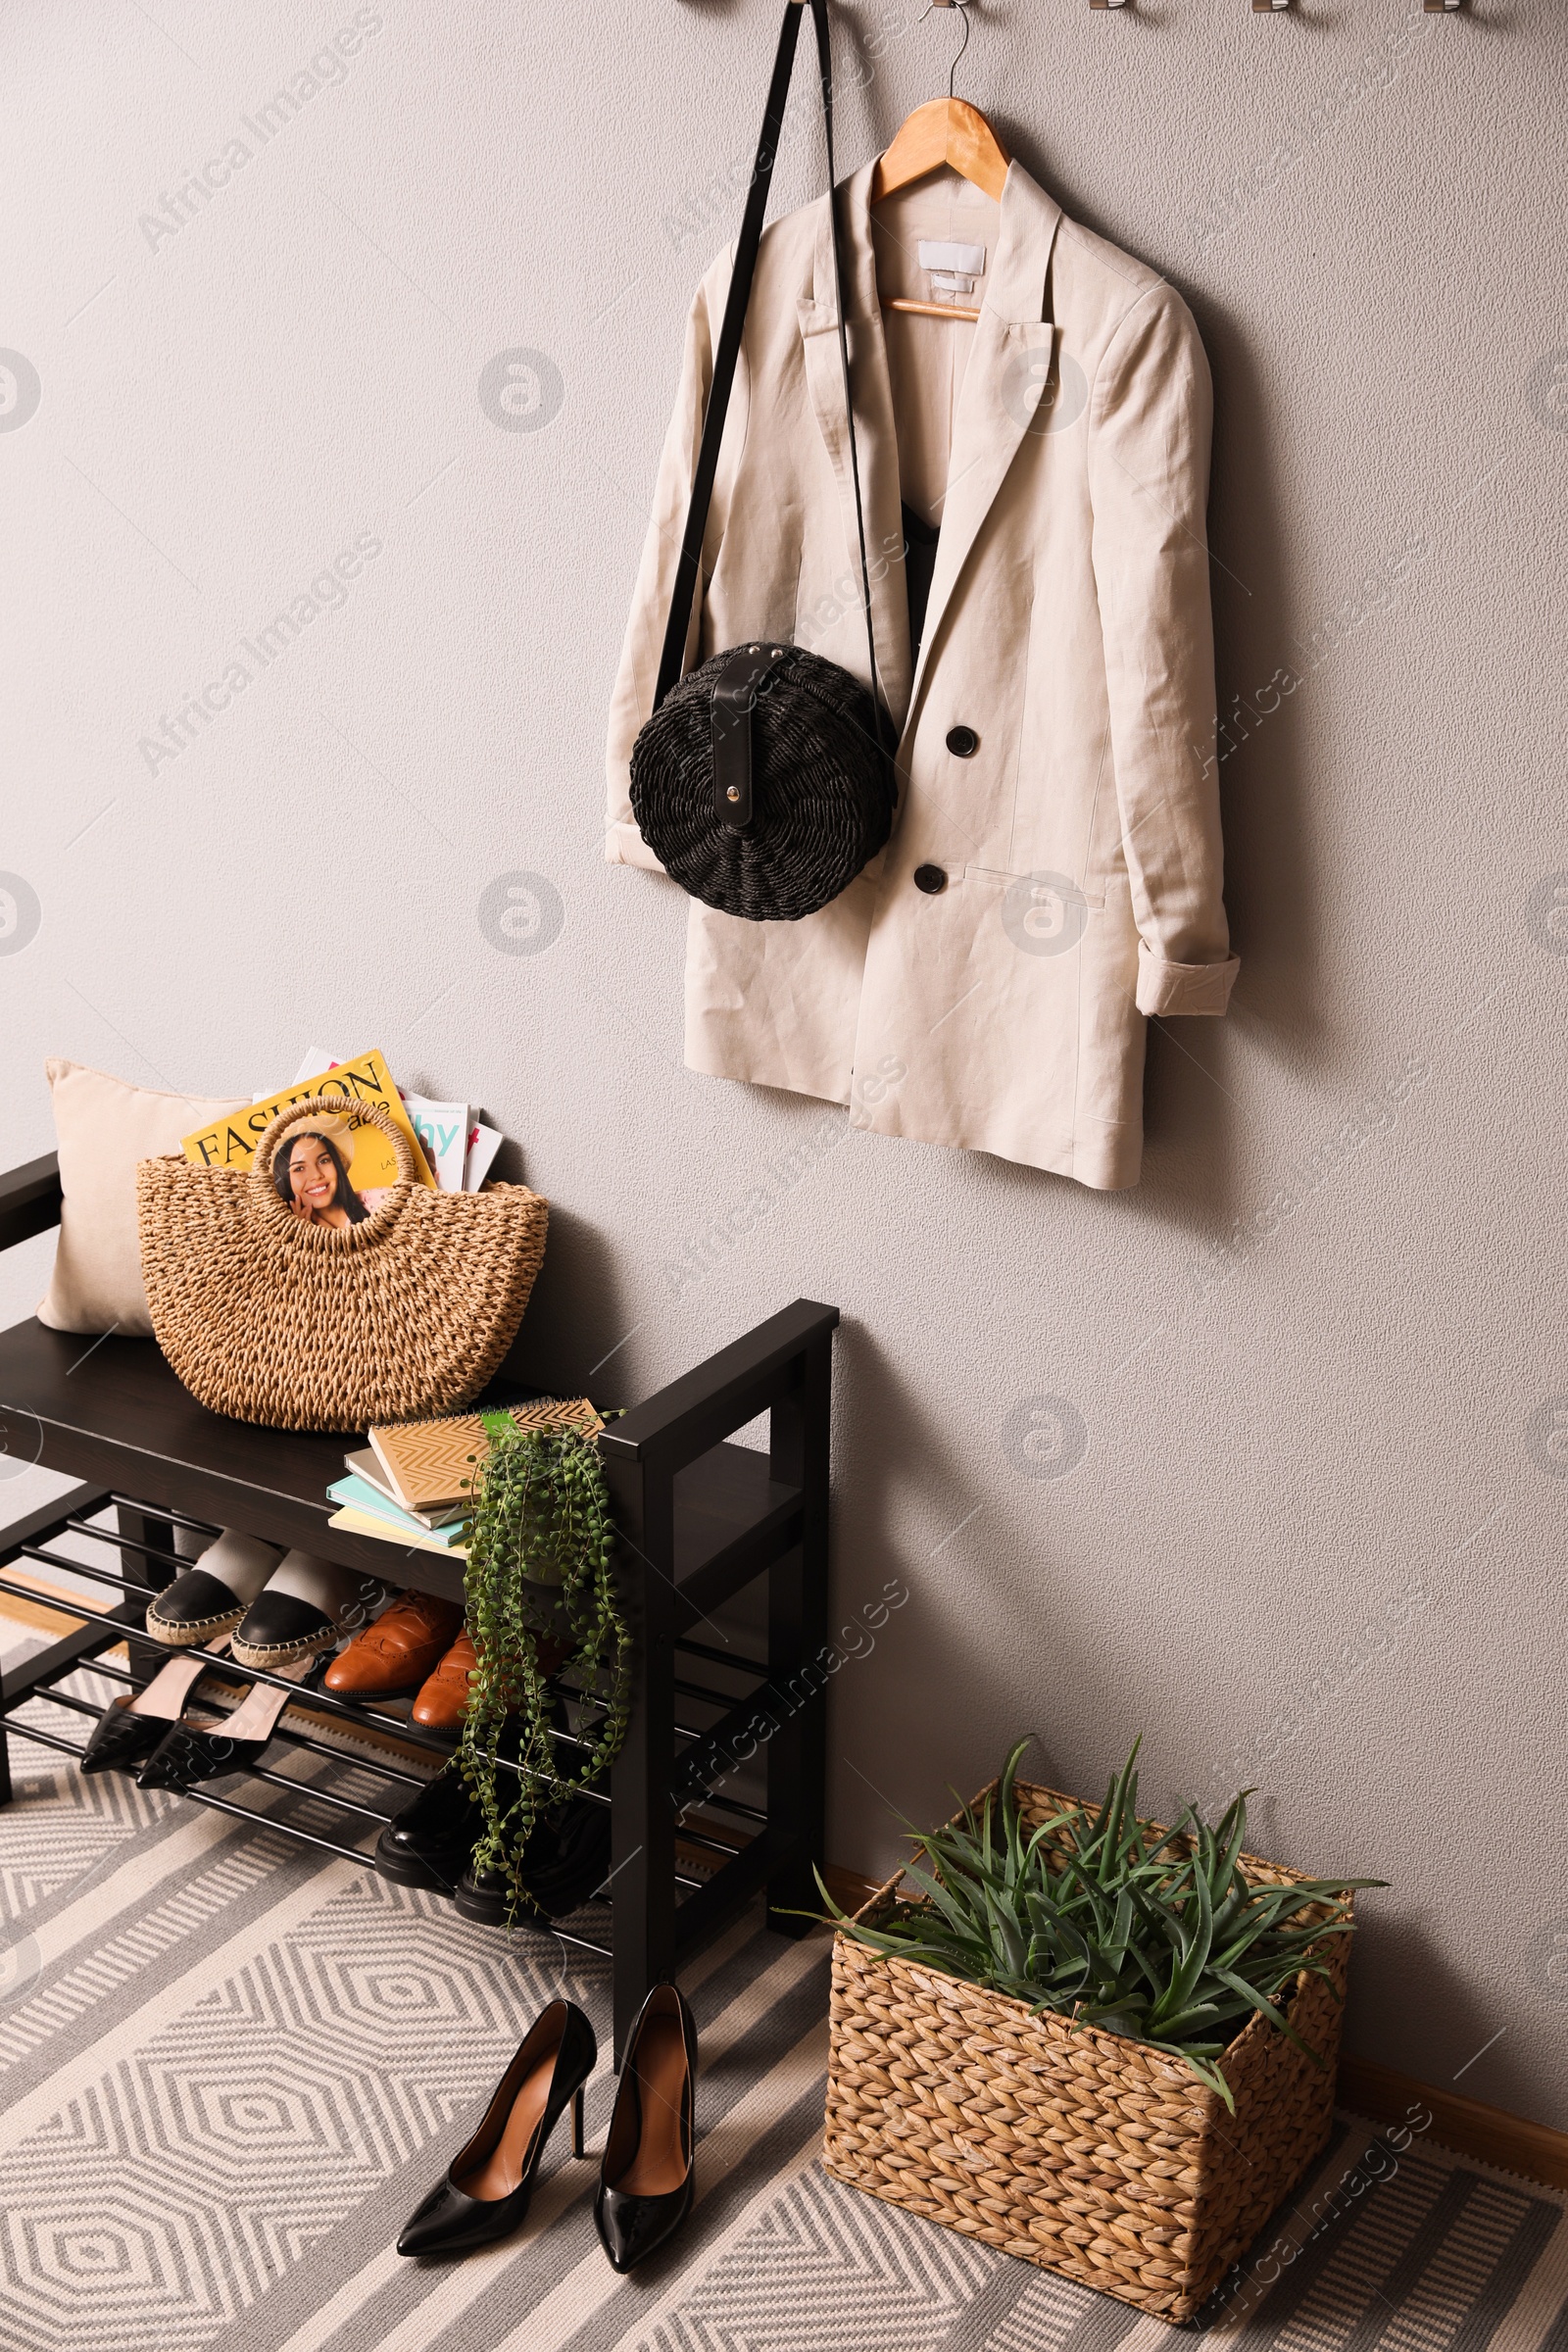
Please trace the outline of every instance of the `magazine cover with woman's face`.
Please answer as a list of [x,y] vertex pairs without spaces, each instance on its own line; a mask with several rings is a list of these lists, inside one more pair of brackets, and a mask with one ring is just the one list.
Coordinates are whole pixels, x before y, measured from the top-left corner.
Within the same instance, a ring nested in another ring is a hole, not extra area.
[[308,1123],[282,1137],[272,1160],[272,1181],[280,1199],[301,1220],[340,1229],[365,1221],[384,1195],[381,1191],[359,1193],[350,1182],[349,1171],[355,1151],[349,1121],[333,1114],[311,1114]]
[[[375,1050],[274,1093],[181,1139],[185,1159],[197,1167],[246,1167],[252,1163],[263,1135],[281,1114],[296,1111],[284,1140],[290,1148],[285,1161],[280,1145],[270,1172],[279,1196],[302,1216],[339,1225],[359,1221],[354,1205],[356,1192],[363,1211],[375,1207],[381,1195],[398,1181],[398,1152],[392,1138],[363,1114],[372,1105],[382,1111],[404,1137],[416,1180],[433,1190],[437,1181],[382,1054]],[[293,1148],[298,1135],[314,1136],[308,1184],[305,1159]],[[324,1095],[335,1108],[317,1114],[299,1106]]]

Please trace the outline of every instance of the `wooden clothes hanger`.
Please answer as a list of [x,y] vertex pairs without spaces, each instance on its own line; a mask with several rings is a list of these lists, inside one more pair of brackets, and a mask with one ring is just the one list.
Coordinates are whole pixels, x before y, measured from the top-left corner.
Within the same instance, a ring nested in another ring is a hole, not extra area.
[[[981,112],[952,93],[957,65],[968,42],[969,23],[964,0],[932,0],[932,6],[956,6],[964,22],[964,38],[951,71],[949,96],[925,103],[908,116],[873,169],[869,197],[870,205],[936,170],[949,167],[996,202],[1000,202],[1010,159]],[[892,296],[883,300],[881,308],[909,314],[974,322],[980,317],[979,310]]]

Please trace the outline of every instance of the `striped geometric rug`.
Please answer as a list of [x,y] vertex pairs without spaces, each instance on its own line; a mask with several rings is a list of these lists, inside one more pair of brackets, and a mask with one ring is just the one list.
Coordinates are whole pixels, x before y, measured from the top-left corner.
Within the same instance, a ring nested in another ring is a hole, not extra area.
[[[594,2166],[571,2161],[562,2128],[523,2233],[503,2246],[441,2268],[400,2260],[392,2244],[401,2222],[446,2166],[539,2006],[567,1990],[609,2039],[606,1964],[536,1936],[512,1938],[461,1920],[444,1901],[115,1777],[95,1780],[17,1738],[15,1803],[0,1818],[0,2339],[3,2352],[1171,2352],[1192,2336],[832,2182],[818,2161],[826,2048],[827,1939],[789,1943],[745,1921],[685,1973],[703,2042],[699,2211],[666,2255],[622,2280],[605,2263],[591,2223]],[[1568,2352],[1568,2200],[1417,2141],[1400,2150],[1347,2117],[1319,2172],[1196,2325],[1250,2352]],[[607,2128],[613,2080],[604,2065],[587,2096],[590,2146]],[[334,1788],[353,1794],[348,1768],[331,1765]]]

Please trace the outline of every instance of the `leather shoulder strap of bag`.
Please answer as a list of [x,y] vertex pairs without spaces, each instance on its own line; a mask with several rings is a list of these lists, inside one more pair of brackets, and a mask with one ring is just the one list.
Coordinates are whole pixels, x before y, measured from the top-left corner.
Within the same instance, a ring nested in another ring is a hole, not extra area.
[[700,578],[702,552],[725,418],[739,354],[775,158],[780,140],[801,17],[808,4],[813,17],[823,106],[838,337],[845,398],[872,697],[881,710],[871,610],[870,590],[848,348],[843,252],[834,173],[831,63],[826,0],[788,0],[766,102],[763,125],[738,240],[727,301],[713,363],[712,377],[660,665],[654,707],[658,709],[682,674],[687,634]]

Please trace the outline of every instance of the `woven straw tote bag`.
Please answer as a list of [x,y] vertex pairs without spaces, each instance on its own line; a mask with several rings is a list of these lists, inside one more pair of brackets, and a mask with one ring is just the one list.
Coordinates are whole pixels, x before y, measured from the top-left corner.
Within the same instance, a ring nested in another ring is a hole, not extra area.
[[356,1112],[387,1134],[397,1153],[399,1181],[365,1221],[340,1229],[303,1221],[282,1200],[272,1183],[273,1152],[306,1114],[343,1114],[340,1099],[321,1097],[291,1104],[266,1128],[248,1170],[195,1166],[173,1156],[138,1163],[137,1194],[142,1270],[156,1341],[177,1377],[205,1406],[233,1418],[274,1427],[343,1432],[454,1411],[469,1401],[498,1368],[518,1328],[544,1250],[549,1204],[522,1185],[490,1184],[477,1193],[438,1193],[417,1181],[409,1144],[382,1108],[361,1104]]

